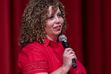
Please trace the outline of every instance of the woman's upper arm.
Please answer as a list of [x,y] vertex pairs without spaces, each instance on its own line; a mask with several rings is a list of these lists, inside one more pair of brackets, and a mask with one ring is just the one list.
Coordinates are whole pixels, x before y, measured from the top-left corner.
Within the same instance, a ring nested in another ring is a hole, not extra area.
[[45,57],[43,52],[45,51],[41,50],[43,49],[38,46],[34,46],[34,44],[29,44],[31,45],[28,45],[22,49],[21,53],[19,54],[18,63],[18,67],[23,74],[47,74],[48,70],[48,62],[46,56]]

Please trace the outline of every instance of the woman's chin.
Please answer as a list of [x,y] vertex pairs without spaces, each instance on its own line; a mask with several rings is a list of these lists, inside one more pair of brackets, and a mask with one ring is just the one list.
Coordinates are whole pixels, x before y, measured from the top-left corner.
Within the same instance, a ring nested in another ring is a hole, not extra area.
[[61,32],[55,32],[54,34],[58,36]]

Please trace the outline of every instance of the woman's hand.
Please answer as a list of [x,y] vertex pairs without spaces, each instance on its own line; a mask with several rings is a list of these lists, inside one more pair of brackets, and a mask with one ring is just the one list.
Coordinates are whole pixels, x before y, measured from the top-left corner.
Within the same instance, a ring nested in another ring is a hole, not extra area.
[[[63,54],[63,65],[56,70],[50,73],[51,74],[67,74],[69,70],[72,65],[72,59],[75,58],[76,60],[76,56],[75,53],[72,48],[66,48]],[[48,72],[44,72],[46,73],[43,72],[41,73],[35,73],[38,74],[48,74]]]
[[68,72],[69,70],[72,65],[72,59],[75,58],[76,60],[76,56],[75,53],[72,48],[66,48],[63,54],[63,66]]

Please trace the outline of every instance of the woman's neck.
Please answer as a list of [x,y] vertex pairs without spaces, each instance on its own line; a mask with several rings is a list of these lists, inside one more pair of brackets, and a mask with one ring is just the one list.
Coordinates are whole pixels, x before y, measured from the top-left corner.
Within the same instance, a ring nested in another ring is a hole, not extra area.
[[46,35],[47,38],[52,41],[56,42],[58,37],[59,36],[52,36]]

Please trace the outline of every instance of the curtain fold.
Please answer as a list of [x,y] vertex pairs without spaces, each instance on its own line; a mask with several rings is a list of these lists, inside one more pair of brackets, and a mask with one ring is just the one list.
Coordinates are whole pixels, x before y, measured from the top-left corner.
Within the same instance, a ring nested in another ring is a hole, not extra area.
[[6,13],[9,12],[10,12],[9,6],[10,4],[9,5],[9,0],[6,1],[6,0],[1,1],[1,0],[0,1],[0,11],[1,9],[0,14],[0,67],[1,65],[0,70],[0,74],[8,74],[10,71],[10,67],[9,69],[10,65],[10,60],[9,62],[10,58],[9,60],[10,56],[9,58],[10,52],[9,54],[10,48],[9,50],[10,46],[10,27],[9,29],[10,23],[10,18],[9,20],[10,13]]
[[0,67],[1,65],[0,70],[0,74],[18,74],[17,71],[17,64],[16,66],[17,62],[16,64],[17,59],[17,55],[19,51],[18,41],[19,35],[20,30],[19,32],[21,20],[21,18],[24,8],[25,7],[27,2],[29,1],[27,0],[0,0],[0,24],[1,24],[0,27]]
[[87,68],[90,74],[110,74],[111,72],[109,69],[111,68],[111,64],[108,62],[111,62],[111,58],[108,56],[111,56],[110,52],[111,50],[111,45],[110,47],[111,41],[110,43],[111,39],[110,40],[111,34],[110,35],[111,30],[111,13],[110,15],[111,11],[111,3],[110,5],[111,1],[109,0],[86,0],[87,4],[86,7],[88,8],[86,8],[87,26],[86,24],[87,30],[86,29],[87,35],[87,41],[86,39],[87,43],[87,49],[88,53],[87,51],[88,61],[87,59],[88,63]]

